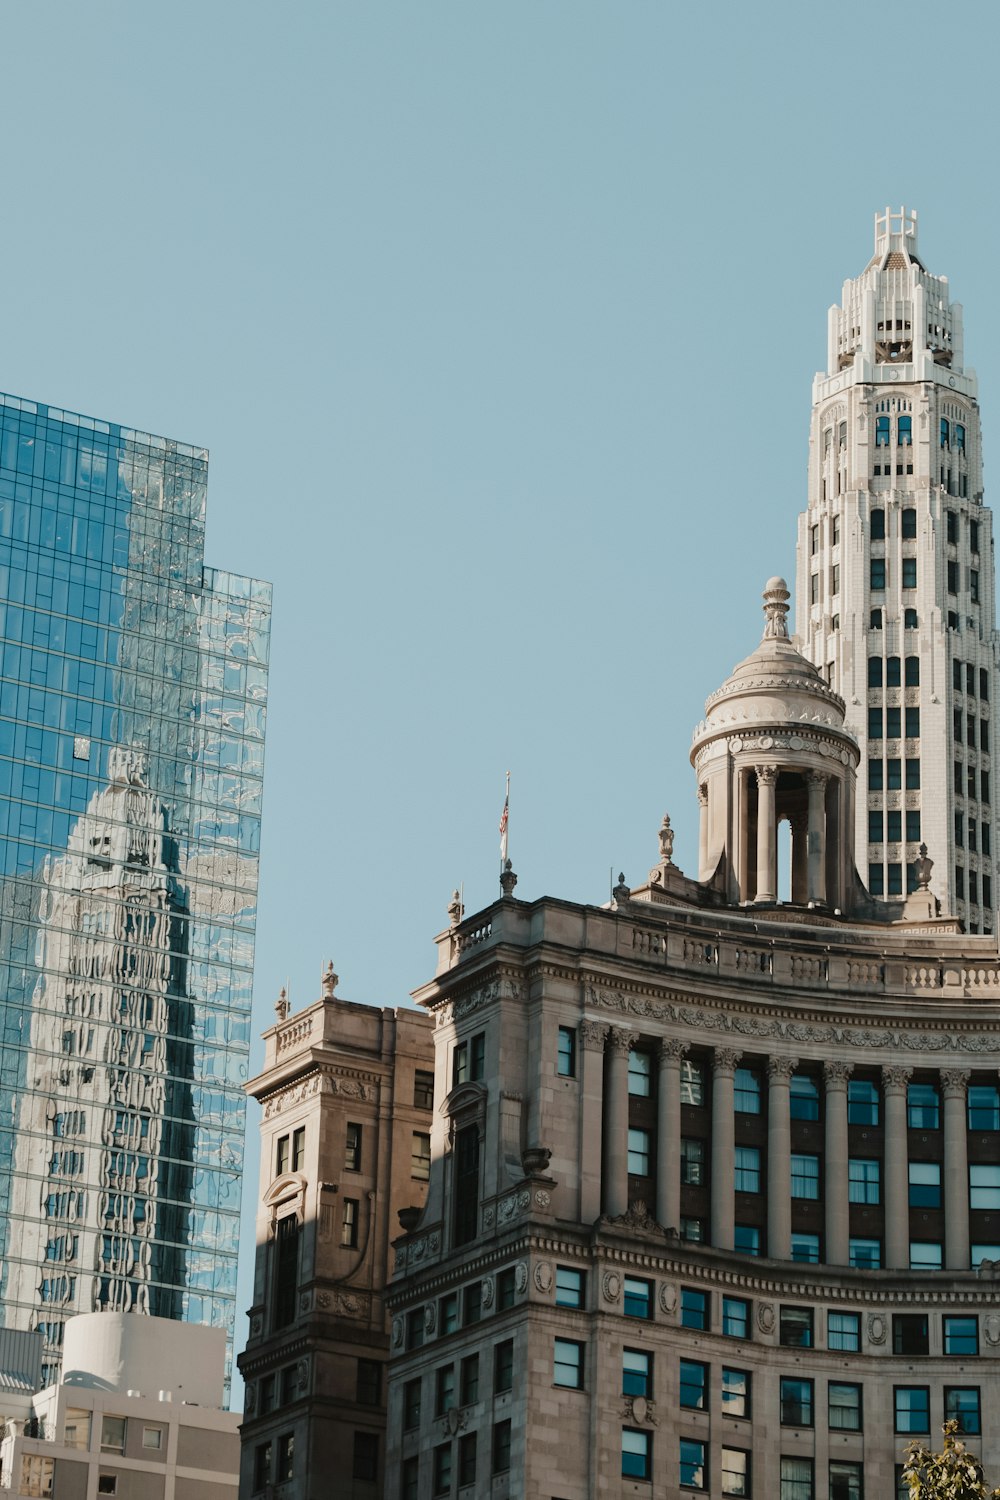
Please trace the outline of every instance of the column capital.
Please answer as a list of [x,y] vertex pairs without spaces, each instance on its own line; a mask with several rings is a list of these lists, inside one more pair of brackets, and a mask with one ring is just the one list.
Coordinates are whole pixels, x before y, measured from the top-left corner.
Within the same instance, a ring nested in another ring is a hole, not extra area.
[[813,787],[824,788],[830,779],[829,773],[815,770],[809,770],[805,772],[805,779],[809,787]]
[[946,1097],[951,1096],[964,1097],[970,1075],[970,1070],[954,1069],[941,1070],[940,1075],[943,1092]]
[[854,1064],[838,1060],[826,1060],[823,1065],[824,1080],[827,1092],[846,1091],[849,1079],[854,1069]]
[[592,1021],[584,1020],[579,1025],[579,1035],[582,1048],[588,1051],[603,1051],[608,1028],[605,1024]]
[[912,1067],[885,1065],[882,1068],[882,1076],[884,1089],[887,1094],[891,1092],[900,1093],[905,1092],[907,1084],[912,1076]]
[[743,1056],[741,1051],[728,1048],[716,1048],[714,1052],[714,1074],[726,1074],[733,1075],[738,1064]]
[[708,801],[708,791],[707,784],[703,783],[699,783],[697,790],[697,795],[699,804],[703,808],[707,807]]
[[775,1083],[788,1083],[792,1074],[797,1068],[799,1064],[799,1059],[794,1057],[773,1056],[768,1059],[767,1065],[769,1081]]
[[680,1061],[689,1050],[689,1043],[679,1038],[661,1038],[658,1048],[658,1055],[661,1065],[670,1060]]
[[635,1040],[634,1035],[629,1029],[612,1026],[607,1030],[607,1047],[614,1055],[627,1057]]
[[777,766],[770,764],[755,765],[755,770],[758,783],[767,786],[772,786],[776,783],[778,772]]

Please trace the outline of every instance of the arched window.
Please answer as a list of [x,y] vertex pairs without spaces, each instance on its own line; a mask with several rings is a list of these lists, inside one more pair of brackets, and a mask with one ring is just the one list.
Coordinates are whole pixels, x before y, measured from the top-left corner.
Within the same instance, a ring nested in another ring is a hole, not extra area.
[[900,415],[897,420],[897,440],[900,445],[912,445],[912,418],[908,415]]
[[883,508],[878,508],[871,511],[870,516],[870,532],[871,540],[884,540],[885,536],[885,512]]
[[914,539],[917,535],[917,518],[916,509],[912,507],[906,507],[902,510],[901,523],[901,534],[903,539]]
[[845,449],[847,445],[847,423],[844,421],[839,424],[838,431],[839,448]]
[[909,608],[904,611],[904,629],[914,629],[918,628],[918,615],[915,609]]
[[868,659],[868,687],[877,687],[882,685],[882,658],[879,656],[870,656]]
[[886,675],[885,679],[887,687],[899,687],[901,684],[901,662],[899,656],[889,656],[886,661]]
[[874,630],[881,630],[883,626],[882,615],[882,611],[879,607],[870,611],[870,628]]
[[880,416],[876,418],[876,447],[889,446],[890,438],[890,418],[887,416]]
[[920,660],[918,656],[907,656],[905,662],[905,686],[918,686],[920,681]]
[[943,418],[940,421],[940,448],[945,449],[950,448],[950,437],[949,422]]
[[953,429],[953,440],[955,451],[965,453],[965,427],[961,424],[955,423]]

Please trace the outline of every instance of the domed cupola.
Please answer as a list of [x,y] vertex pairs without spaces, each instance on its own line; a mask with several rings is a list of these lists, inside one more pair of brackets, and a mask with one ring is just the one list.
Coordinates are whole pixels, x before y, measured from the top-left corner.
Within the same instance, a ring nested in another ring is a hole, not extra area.
[[859,746],[845,726],[845,703],[789,640],[787,621],[789,592],[783,578],[771,578],[764,591],[765,630],[757,650],[738,664],[724,684],[707,699],[705,720],[695,729],[691,758],[697,774],[701,816],[699,879],[722,887],[733,903],[774,903],[778,898],[777,827],[785,819],[791,826],[791,902],[846,909],[855,881],[853,840],[855,781]]

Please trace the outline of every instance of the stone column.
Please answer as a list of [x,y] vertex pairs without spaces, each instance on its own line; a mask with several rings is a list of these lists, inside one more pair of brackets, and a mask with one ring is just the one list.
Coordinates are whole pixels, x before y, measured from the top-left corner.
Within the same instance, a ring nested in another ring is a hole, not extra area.
[[804,904],[808,898],[808,853],[807,834],[808,824],[806,814],[798,814],[789,820],[792,834],[791,871],[791,897],[793,902]]
[[887,1268],[908,1268],[909,1255],[908,1149],[907,1142],[907,1085],[913,1069],[896,1066],[884,1066],[882,1072],[885,1110],[884,1183],[885,1254],[884,1263]]
[[798,1065],[798,1058],[773,1057],[768,1060],[767,1208],[767,1257],[786,1260],[790,1259],[791,1210],[790,1167],[790,1106],[789,1095],[790,1077]]
[[583,1224],[590,1225],[599,1217],[601,1210],[601,1180],[604,1050],[607,1027],[599,1023],[584,1020],[579,1027],[581,1078],[580,1132],[579,1144],[580,1180],[580,1219]]
[[656,1219],[663,1227],[679,1231],[680,1219],[681,1060],[689,1045],[676,1038],[665,1038],[660,1041],[659,1054],[657,1169],[656,1196]]
[[825,1260],[828,1264],[847,1266],[849,1261],[848,1085],[854,1064],[833,1060],[824,1063],[825,1105]]
[[711,1242],[714,1247],[732,1251],[734,1242],[734,1074],[742,1052],[719,1047],[714,1052],[713,1071],[711,1166]]
[[763,765],[755,767],[758,785],[757,838],[757,878],[756,901],[761,902],[774,902],[777,897],[775,792],[776,794],[777,767]]
[[826,903],[826,789],[829,778],[823,773],[810,771],[806,775],[808,794],[808,900],[817,902]]
[[699,815],[699,880],[703,881],[707,880],[712,872],[708,868],[709,827],[708,822],[708,790],[706,784],[699,784],[698,789]]
[[625,1214],[628,1207],[627,1135],[628,1129],[628,1060],[633,1035],[626,1029],[611,1027],[608,1032],[607,1093],[604,1112],[602,1212],[612,1218]]
[[943,1092],[945,1251],[944,1266],[950,1270],[968,1270],[970,1266],[969,1205],[969,1182],[967,1136],[967,1086],[970,1072],[963,1070],[943,1070],[940,1076]]

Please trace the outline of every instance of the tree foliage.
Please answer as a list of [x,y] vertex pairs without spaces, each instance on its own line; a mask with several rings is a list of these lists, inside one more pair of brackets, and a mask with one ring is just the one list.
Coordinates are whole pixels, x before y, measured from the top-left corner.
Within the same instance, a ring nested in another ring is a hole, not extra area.
[[952,1419],[943,1425],[944,1443],[941,1452],[935,1453],[917,1441],[909,1444],[902,1478],[909,1490],[910,1500],[987,1500],[1000,1500],[1000,1488],[990,1488],[985,1483],[981,1464],[956,1435],[960,1423]]

